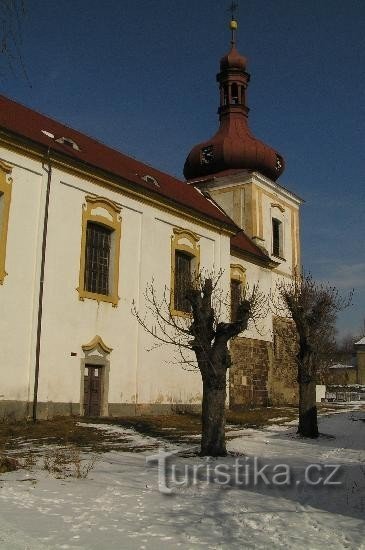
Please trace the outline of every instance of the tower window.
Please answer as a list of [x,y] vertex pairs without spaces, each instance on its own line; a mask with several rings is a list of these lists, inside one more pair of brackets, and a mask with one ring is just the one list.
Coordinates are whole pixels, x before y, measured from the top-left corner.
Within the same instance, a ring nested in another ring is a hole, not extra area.
[[233,83],[231,87],[231,103],[234,104],[238,104],[239,102],[238,91],[238,87],[236,83]]
[[223,90],[223,105],[227,105],[228,103],[228,86],[226,85],[224,85]]
[[85,274],[84,289],[88,292],[105,295],[109,294],[110,259],[112,230],[103,226],[89,221],[87,225],[86,240]]
[[185,312],[190,312],[191,308],[190,303],[187,298],[187,292],[191,284],[192,270],[192,257],[185,253],[177,250],[175,254],[175,274],[174,297],[174,306],[175,310]]
[[274,256],[281,257],[283,256],[282,235],[282,223],[279,219],[273,218],[272,221],[272,253]]

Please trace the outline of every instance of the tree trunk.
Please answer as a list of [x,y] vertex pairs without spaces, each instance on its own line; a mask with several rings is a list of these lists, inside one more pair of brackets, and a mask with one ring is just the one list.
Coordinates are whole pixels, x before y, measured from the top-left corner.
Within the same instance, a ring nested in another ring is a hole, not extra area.
[[212,456],[214,457],[227,455],[225,439],[225,412],[226,390],[226,380],[224,375],[223,380],[220,380],[220,383],[210,379],[203,381],[202,419],[202,423],[201,456]]
[[308,380],[299,380],[299,420],[298,433],[304,437],[315,438],[319,435],[318,429],[316,399],[316,381],[312,379]]

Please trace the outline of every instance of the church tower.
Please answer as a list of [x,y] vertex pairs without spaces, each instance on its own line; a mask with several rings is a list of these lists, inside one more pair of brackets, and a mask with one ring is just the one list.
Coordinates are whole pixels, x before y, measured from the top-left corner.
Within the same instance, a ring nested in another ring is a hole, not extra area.
[[233,15],[230,22],[231,38],[230,51],[220,59],[220,71],[216,77],[219,88],[219,129],[212,138],[193,147],[185,162],[184,173],[188,183],[209,194],[242,229],[259,246],[278,264],[278,270],[290,276],[300,265],[299,218],[299,207],[302,200],[275,182],[284,171],[285,163],[283,156],[277,151],[254,136],[248,125],[249,110],[246,97],[250,76],[247,70],[247,59],[238,52],[236,44],[237,22]]

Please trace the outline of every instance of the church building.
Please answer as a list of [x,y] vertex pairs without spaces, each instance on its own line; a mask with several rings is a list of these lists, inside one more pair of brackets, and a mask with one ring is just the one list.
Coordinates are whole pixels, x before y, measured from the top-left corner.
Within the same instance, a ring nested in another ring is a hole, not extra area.
[[[0,95],[0,318],[1,360],[0,417],[25,417],[50,418],[56,415],[114,416],[163,413],[199,409],[202,391],[200,373],[185,370],[173,362],[171,348],[150,349],[154,339],[141,328],[132,310],[133,303],[142,315],[145,309],[145,290],[151,282],[160,297],[168,287],[170,312],[176,317],[189,315],[182,282],[185,274],[200,271],[222,272],[221,287],[231,302],[225,317],[234,316],[236,305],[245,288],[257,284],[267,295],[280,279],[291,277],[300,266],[299,210],[302,200],[276,182],[286,166],[282,155],[255,137],[249,129],[246,94],[250,78],[246,60],[236,49],[236,19],[230,22],[232,37],[230,51],[221,60],[217,78],[219,98],[219,129],[212,138],[193,147],[184,164],[184,182],[110,148],[88,136]],[[268,312],[258,327],[254,325],[231,342],[232,367],[229,371],[229,407],[296,403],[295,372],[281,335],[287,321]]]

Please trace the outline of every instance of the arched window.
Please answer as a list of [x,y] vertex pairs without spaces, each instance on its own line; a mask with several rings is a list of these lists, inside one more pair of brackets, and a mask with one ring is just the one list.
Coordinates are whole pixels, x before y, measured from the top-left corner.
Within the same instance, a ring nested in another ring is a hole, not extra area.
[[83,209],[82,232],[79,285],[78,291],[80,300],[88,298],[111,303],[116,307],[118,303],[119,264],[120,250],[121,226],[120,209],[116,204],[106,198],[87,196]]
[[224,85],[223,88],[223,105],[228,105],[229,100],[228,97],[228,85]]
[[233,264],[230,266],[231,290],[231,321],[233,322],[237,320],[237,316],[238,308],[245,294],[246,286],[246,274],[245,270],[241,265],[237,264]]
[[191,310],[189,302],[186,297],[187,291],[199,271],[200,255],[199,237],[194,233],[189,230],[174,228],[173,232],[174,234],[171,238],[172,245],[171,248],[171,285],[170,310],[173,315],[189,315]]
[[231,103],[233,104],[237,104],[239,103],[238,90],[238,85],[235,83],[234,82],[231,86]]

